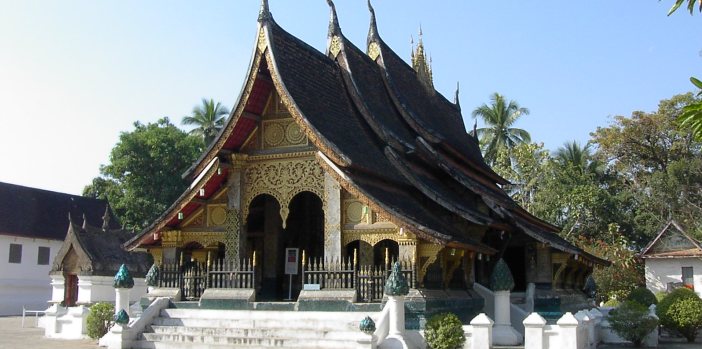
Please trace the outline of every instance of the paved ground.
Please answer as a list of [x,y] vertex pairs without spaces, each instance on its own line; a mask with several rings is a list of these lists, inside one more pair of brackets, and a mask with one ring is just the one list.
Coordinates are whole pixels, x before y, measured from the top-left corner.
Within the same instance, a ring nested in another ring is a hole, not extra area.
[[[679,341],[670,341],[672,340],[664,341],[660,341],[658,348],[661,349],[702,349],[702,342],[698,339],[696,343],[687,343],[683,340]],[[598,349],[625,349],[623,348],[630,349],[634,347],[632,346],[607,345],[598,346]]]
[[0,349],[14,349],[18,348],[35,349],[85,349],[89,348],[94,349],[99,348],[94,340],[69,340],[49,339],[43,337],[43,329],[35,327],[35,321],[33,317],[27,317],[25,321],[25,328],[21,328],[21,316],[19,317],[0,317]]

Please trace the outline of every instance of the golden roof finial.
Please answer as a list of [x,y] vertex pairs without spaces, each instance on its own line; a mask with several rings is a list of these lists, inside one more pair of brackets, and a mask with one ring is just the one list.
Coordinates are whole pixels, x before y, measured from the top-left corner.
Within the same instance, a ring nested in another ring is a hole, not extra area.
[[272,19],[272,15],[270,12],[269,7],[268,0],[262,0],[260,9],[258,19],[259,22],[263,22]]

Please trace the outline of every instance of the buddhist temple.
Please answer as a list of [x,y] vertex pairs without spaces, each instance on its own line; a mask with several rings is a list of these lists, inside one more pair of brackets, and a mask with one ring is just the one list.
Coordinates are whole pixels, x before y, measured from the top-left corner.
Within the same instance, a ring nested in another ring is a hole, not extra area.
[[[254,288],[256,300],[274,301],[297,298],[304,290],[351,289],[354,303],[382,302],[382,286],[393,261],[400,261],[413,289],[408,299],[427,301],[436,299],[436,309],[464,303],[481,307],[480,296],[472,290],[475,284],[488,285],[493,266],[503,258],[514,276],[515,292],[525,292],[529,283],[535,286],[536,294],[579,293],[595,263],[607,263],[558,237],[559,228],[533,216],[513,201],[501,187],[509,183],[485,164],[475,135],[467,132],[457,97],[453,103],[433,88],[431,64],[427,59],[421,36],[409,64],[384,42],[370,2],[370,24],[365,45],[354,44],[344,35],[331,0],[326,52],[320,52],[278,25],[264,0],[258,16],[257,38],[246,80],[234,108],[217,138],[183,176],[193,183],[158,219],[123,245],[127,250],[147,250],[167,276],[171,266],[184,275],[202,275],[202,289],[209,287]],[[199,290],[190,290],[183,297],[196,300]],[[234,277],[222,283],[220,276]]]

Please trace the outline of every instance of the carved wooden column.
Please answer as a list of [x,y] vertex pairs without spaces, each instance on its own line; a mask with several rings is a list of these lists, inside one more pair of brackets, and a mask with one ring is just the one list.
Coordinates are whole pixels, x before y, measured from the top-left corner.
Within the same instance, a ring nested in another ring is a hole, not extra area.
[[323,209],[324,213],[324,256],[325,260],[341,260],[341,203],[340,186],[329,174],[324,173],[324,205]]
[[243,168],[247,155],[243,154],[232,154],[231,158],[232,162],[232,166],[228,180],[228,193],[227,214],[225,223],[226,229],[225,242],[225,258],[234,262],[237,267],[244,253],[245,249],[246,236],[243,230],[242,203],[242,198]]

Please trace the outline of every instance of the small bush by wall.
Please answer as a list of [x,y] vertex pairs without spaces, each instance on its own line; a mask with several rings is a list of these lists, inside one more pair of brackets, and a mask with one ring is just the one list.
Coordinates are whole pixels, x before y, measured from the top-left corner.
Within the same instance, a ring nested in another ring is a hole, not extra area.
[[647,307],[653,304],[657,304],[658,301],[652,291],[644,287],[640,287],[635,289],[628,295],[627,300],[636,302]]
[[647,335],[657,327],[658,321],[655,317],[649,316],[647,307],[635,301],[630,300],[623,303],[616,309],[612,310],[609,314],[609,321],[613,330],[620,336],[625,339],[632,342],[636,347],[640,347]]
[[98,339],[105,335],[113,324],[114,306],[108,303],[96,303],[90,307],[90,311],[86,319],[88,336],[93,339]]
[[441,313],[431,317],[427,323],[424,332],[427,344],[430,349],[457,349],[462,347],[465,340],[462,324],[458,317],[452,313]]
[[697,333],[702,326],[702,300],[691,290],[684,288],[679,288],[667,295],[657,306],[657,314],[660,319],[661,324],[667,329],[680,334],[686,338],[690,342],[694,342]]

